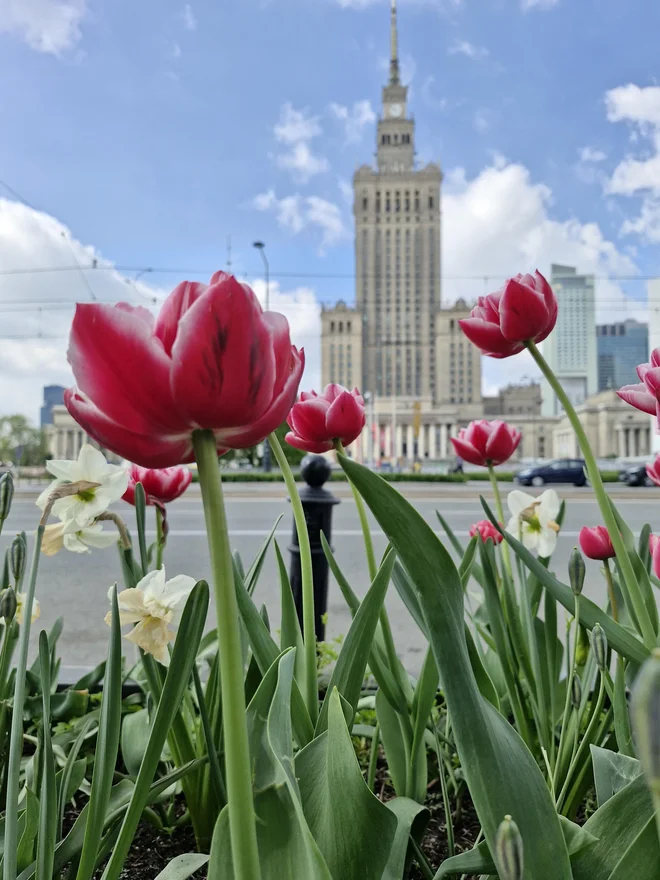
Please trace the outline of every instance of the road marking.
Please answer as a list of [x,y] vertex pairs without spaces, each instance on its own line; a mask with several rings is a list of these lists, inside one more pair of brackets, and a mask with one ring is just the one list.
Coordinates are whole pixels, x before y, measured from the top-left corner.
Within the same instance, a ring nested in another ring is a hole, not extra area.
[[[267,537],[270,533],[270,529],[229,529],[229,537]],[[206,537],[207,533],[205,529],[198,529],[184,530],[172,529],[168,533],[169,537]],[[332,529],[332,538],[345,537],[349,538],[362,537],[362,529]],[[577,530],[566,531],[562,530],[557,538],[575,538],[580,534]],[[274,534],[278,537],[291,535],[291,529],[278,529]],[[469,531],[464,529],[453,530],[454,535],[461,537],[469,537]],[[372,537],[385,537],[383,532],[373,528],[370,532]],[[151,538],[156,536],[156,531],[147,530],[146,535]],[[435,534],[441,537],[446,536],[443,530],[434,530]]]

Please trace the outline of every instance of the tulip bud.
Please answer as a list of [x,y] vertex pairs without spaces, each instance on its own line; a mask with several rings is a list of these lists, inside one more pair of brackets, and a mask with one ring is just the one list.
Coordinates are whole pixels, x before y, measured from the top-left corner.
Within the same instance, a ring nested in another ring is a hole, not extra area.
[[591,634],[591,645],[597,665],[601,671],[607,670],[607,660],[608,644],[606,636],[600,624],[596,623],[593,628]]
[[649,786],[656,795],[660,794],[660,649],[655,649],[640,670],[633,688],[631,703],[631,711],[638,756]]
[[12,474],[6,471],[0,478],[0,525],[9,515],[14,493],[14,486]]
[[16,613],[17,607],[17,598],[14,589],[10,587],[0,592],[0,615],[8,624],[12,621]]
[[22,534],[20,534],[15,537],[10,549],[10,570],[15,584],[19,585],[22,580],[25,569],[27,553],[26,537]]
[[571,683],[571,701],[574,709],[579,710],[582,698],[582,686],[580,677],[574,672]]
[[576,546],[570,554],[568,569],[569,571],[569,579],[571,590],[575,596],[582,594],[586,571],[586,567],[582,555]]
[[587,662],[589,651],[589,638],[586,630],[578,623],[579,629],[578,638],[575,662],[578,667],[583,667]]
[[496,845],[497,861],[500,880],[522,880],[524,867],[523,856],[523,844],[519,829],[511,817],[507,814],[497,830]]

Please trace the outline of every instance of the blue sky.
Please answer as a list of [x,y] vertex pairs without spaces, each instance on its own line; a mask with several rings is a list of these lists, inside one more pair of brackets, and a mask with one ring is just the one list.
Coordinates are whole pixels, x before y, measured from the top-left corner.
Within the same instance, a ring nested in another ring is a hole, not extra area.
[[[355,166],[371,161],[388,50],[389,0],[242,0],[238,3],[74,0],[0,0],[0,86],[3,136],[0,140],[0,177],[40,213],[7,202],[0,202],[0,256],[4,267],[27,269],[102,258],[118,266],[181,268],[194,278],[225,265],[227,235],[232,237],[234,270],[253,280],[261,276],[261,264],[251,242],[265,240],[274,279],[274,297],[310,349],[316,342],[319,303],[353,298],[353,252],[348,185]],[[402,70],[409,85],[420,162],[439,161],[444,171],[443,299],[479,295],[508,274],[567,261],[604,276],[660,273],[656,244],[660,238],[660,89],[657,85],[660,6],[649,0],[400,0],[399,23]],[[66,379],[62,340],[71,313],[62,308],[37,316],[27,308],[5,317],[6,335],[42,334],[41,340],[12,340],[5,372],[16,390],[0,393],[0,412],[22,404],[34,413],[41,380]],[[0,300],[89,299],[88,285],[76,271],[0,279]],[[176,273],[142,275],[136,286],[123,281],[121,273],[85,273],[97,298],[159,296],[183,277]],[[644,282],[604,282],[598,284],[601,318],[643,313]],[[510,362],[487,365],[487,389],[521,371]],[[318,382],[318,361],[312,354],[308,379]],[[493,275],[489,281],[455,280],[469,275]]]

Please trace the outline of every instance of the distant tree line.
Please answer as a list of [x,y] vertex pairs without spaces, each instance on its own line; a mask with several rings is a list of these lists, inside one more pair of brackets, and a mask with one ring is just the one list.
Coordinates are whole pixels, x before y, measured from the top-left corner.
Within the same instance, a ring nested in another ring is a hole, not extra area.
[[43,429],[34,427],[24,415],[14,415],[0,416],[0,460],[4,465],[29,466],[35,466],[42,465],[50,457],[46,435]]

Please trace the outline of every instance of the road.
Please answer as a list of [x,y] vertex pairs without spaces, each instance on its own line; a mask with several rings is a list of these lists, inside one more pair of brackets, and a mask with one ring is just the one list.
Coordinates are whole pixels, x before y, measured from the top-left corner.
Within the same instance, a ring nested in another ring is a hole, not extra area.
[[[107,591],[121,576],[117,555],[112,548],[81,556],[63,551],[53,558],[41,557],[37,594],[43,611],[33,633],[35,641],[40,627],[49,628],[60,614],[65,617],[65,628],[59,644],[63,667],[88,668],[105,658],[108,631],[103,619],[108,609]],[[278,517],[283,516],[275,536],[284,552],[291,538],[292,517],[284,488],[279,484],[234,484],[227,487],[227,509],[232,547],[239,551],[247,568]],[[197,579],[210,577],[202,504],[198,487],[192,486],[186,495],[169,506],[170,535],[164,561],[168,575],[187,574]],[[483,517],[478,494],[493,499],[488,485],[407,484],[398,486],[440,535],[435,510],[440,510],[461,539],[466,539],[470,525]],[[332,539],[339,565],[360,597],[367,589],[367,570],[358,518],[347,485],[333,484],[332,489],[342,500],[335,508]],[[552,568],[565,581],[568,557],[582,525],[596,525],[602,521],[590,490],[557,486],[559,494],[567,499],[567,513]],[[396,594],[394,587],[390,587],[387,603],[397,648],[407,667],[413,674],[420,668],[425,642]],[[609,490],[635,533],[647,522],[660,531],[660,489],[629,489],[615,485]],[[16,493],[11,515],[0,538],[0,549],[3,553],[16,531],[34,532],[37,522],[36,493]],[[267,606],[273,631],[279,626],[279,584],[274,556],[271,548],[255,594],[255,600]],[[331,578],[328,614],[328,639],[346,633],[351,619],[338,587]],[[604,586],[596,563],[589,562],[585,594],[597,601],[604,601]],[[123,502],[114,508],[126,519],[135,535],[134,510]],[[376,523],[372,519],[372,530],[377,554],[384,551],[386,542]],[[126,655],[132,656],[132,646],[126,642]],[[212,610],[207,625],[213,625]],[[67,669],[69,678],[76,673]]]

